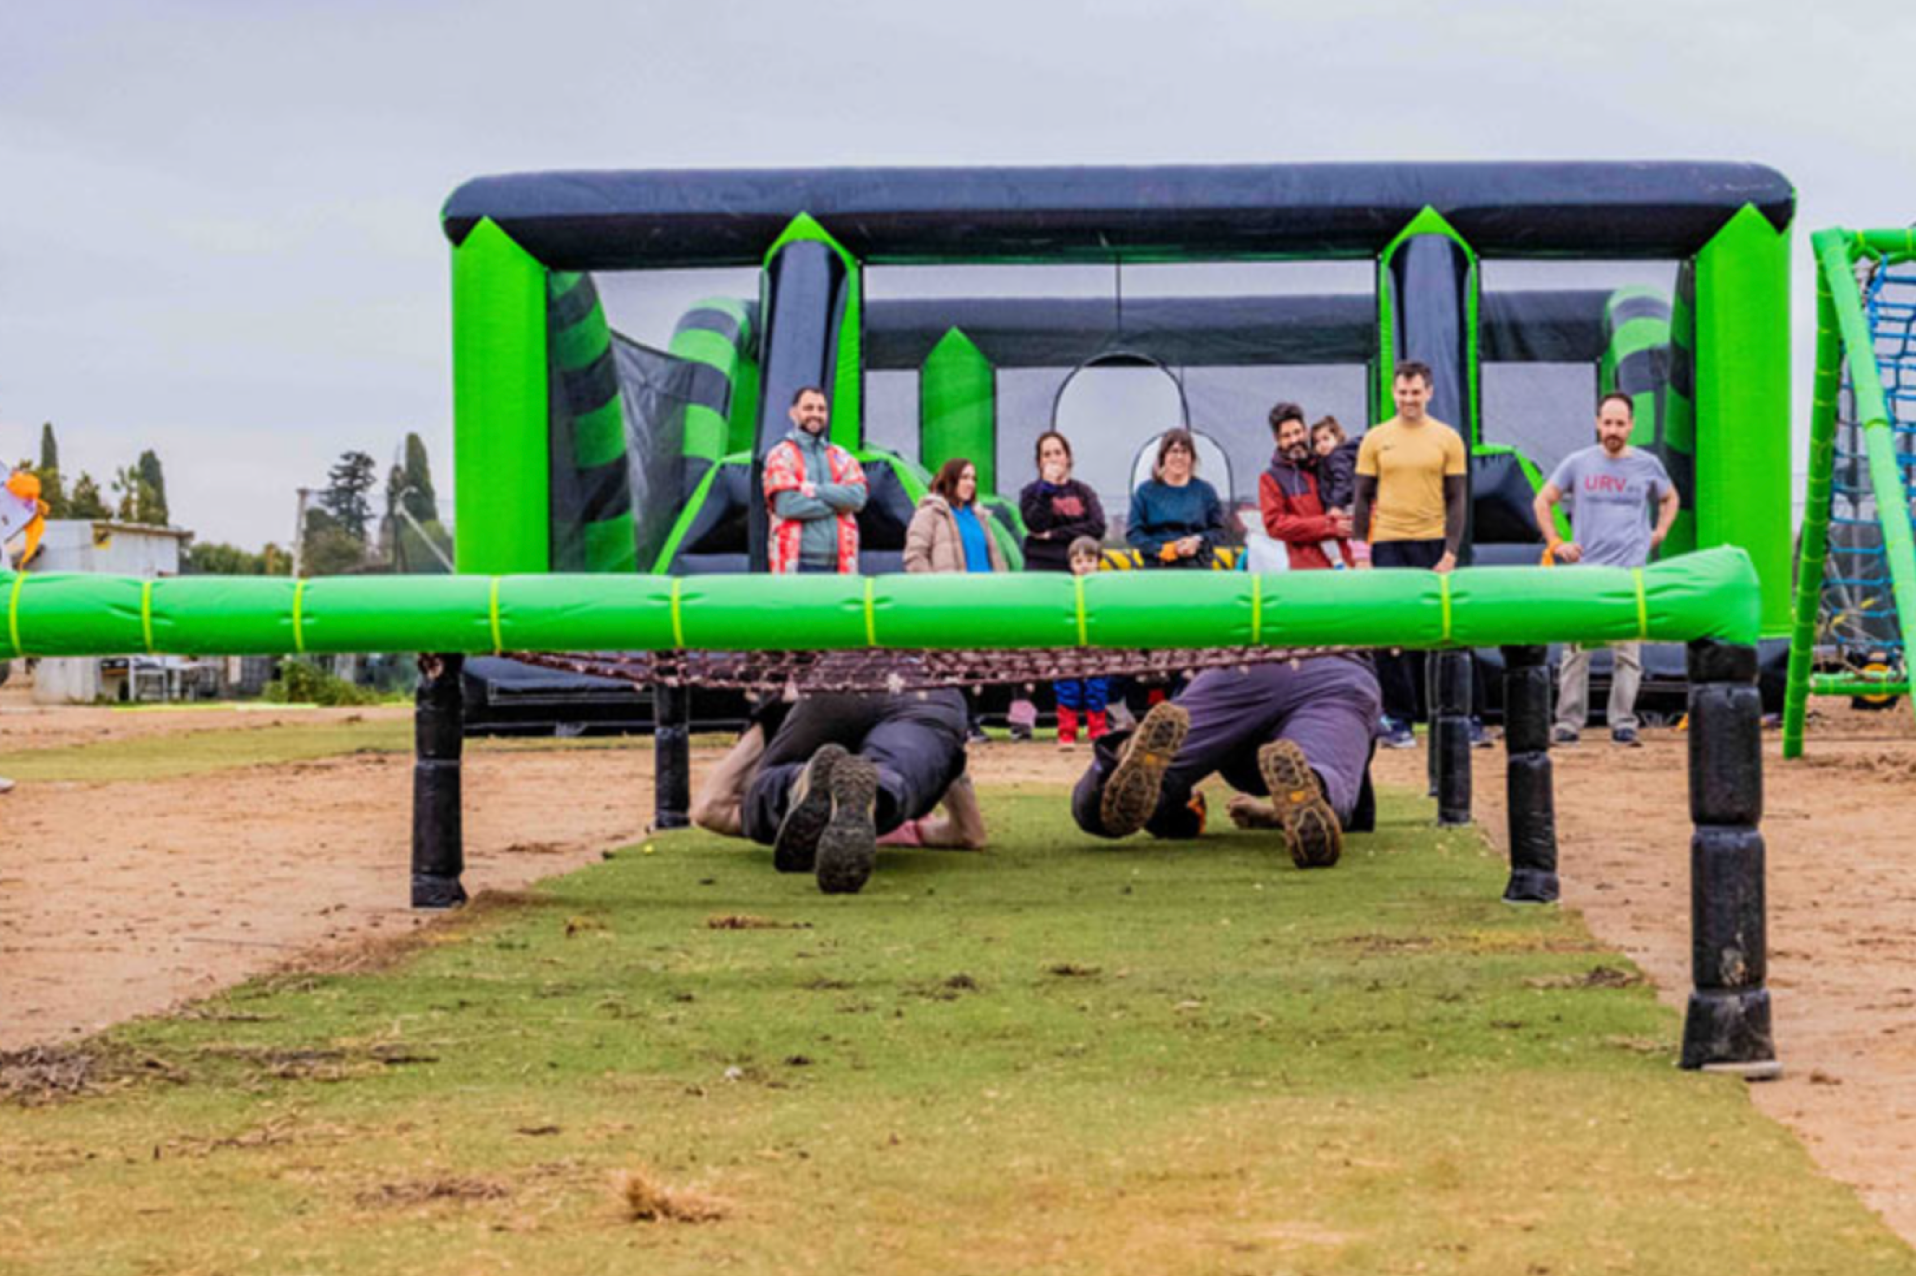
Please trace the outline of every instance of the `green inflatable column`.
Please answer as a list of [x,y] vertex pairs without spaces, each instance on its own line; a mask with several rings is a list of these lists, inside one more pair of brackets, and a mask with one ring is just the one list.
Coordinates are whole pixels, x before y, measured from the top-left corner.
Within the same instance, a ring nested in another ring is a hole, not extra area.
[[1670,334],[1670,378],[1665,398],[1660,438],[1664,460],[1680,493],[1679,514],[1658,555],[1664,558],[1696,549],[1695,411],[1696,343],[1694,262],[1685,262],[1679,269],[1671,309]]
[[455,453],[455,561],[461,573],[501,574],[548,571],[550,566],[548,511],[549,500],[548,399],[545,268],[489,220],[482,220],[454,251],[452,284]]
[[995,477],[995,372],[988,359],[960,329],[950,329],[927,356],[920,370],[920,461],[931,472],[953,457],[962,457],[976,465],[980,493],[997,492]]
[[1762,582],[1762,635],[1768,637],[1788,634],[1791,608],[1790,377],[1790,242],[1788,230],[1779,231],[1753,206],[1744,206],[1702,249],[1695,260],[1696,379],[1695,410],[1696,546],[1737,545],[1747,550]]

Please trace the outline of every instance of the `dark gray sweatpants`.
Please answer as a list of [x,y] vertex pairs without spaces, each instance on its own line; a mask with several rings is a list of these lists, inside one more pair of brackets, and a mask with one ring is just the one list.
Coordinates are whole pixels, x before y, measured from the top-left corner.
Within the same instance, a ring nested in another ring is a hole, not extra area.
[[942,688],[923,693],[879,694],[830,694],[807,696],[794,705],[771,739],[745,795],[742,817],[744,835],[763,844],[771,844],[785,815],[791,786],[812,755],[825,744],[838,744],[876,764],[879,780],[875,817],[880,836],[907,821],[929,814],[965,769],[966,707],[960,691]]
[[[1197,816],[1187,805],[1196,786],[1215,772],[1240,791],[1264,797],[1268,792],[1255,762],[1258,748],[1277,739],[1294,740],[1322,782],[1328,799],[1340,820],[1348,823],[1358,800],[1380,709],[1380,687],[1367,659],[1359,655],[1333,655],[1229,669],[1202,671],[1173,701],[1190,713],[1190,732],[1166,773],[1159,805],[1145,828],[1157,837],[1193,837],[1199,832]],[[1103,787],[1127,736],[1107,735],[1097,742],[1091,766],[1073,791],[1072,814],[1083,830],[1103,837],[1100,811]]]

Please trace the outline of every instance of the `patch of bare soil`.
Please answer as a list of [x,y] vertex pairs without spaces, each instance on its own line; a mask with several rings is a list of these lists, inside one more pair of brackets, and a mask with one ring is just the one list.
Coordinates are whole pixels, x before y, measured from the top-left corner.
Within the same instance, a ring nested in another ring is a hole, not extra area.
[[[407,907],[411,759],[356,756],[143,783],[23,785],[0,800],[0,1052],[0,1079],[17,1097],[51,1097],[98,1082],[100,1065],[69,1043],[115,1021],[167,1009],[275,968],[354,968],[404,950],[424,919]],[[1838,705],[1812,725],[1809,758],[1785,765],[1774,733],[1765,740],[1771,986],[1785,1079],[1753,1088],[1755,1102],[1796,1130],[1825,1169],[1851,1184],[1908,1239],[1916,1232],[1916,1032],[1916,880],[1905,865],[1906,830],[1916,824],[1916,729],[1907,710],[1860,714]],[[1637,751],[1612,747],[1598,731],[1555,755],[1564,902],[1650,974],[1663,998],[1680,1008],[1690,986],[1687,779],[1682,735],[1655,729]],[[639,741],[631,749],[468,754],[465,818],[468,889],[503,907],[524,901],[516,887],[596,860],[608,848],[640,838],[651,819],[651,749]],[[10,748],[26,733],[41,747],[234,725],[232,712],[120,714],[97,710],[0,709],[0,736]],[[980,785],[1054,785],[1075,780],[1089,753],[998,743],[973,749],[970,772]],[[1476,811],[1484,829],[1504,846],[1502,751],[1476,752]],[[1425,762],[1422,751],[1380,754],[1379,780],[1421,789]],[[1601,967],[1586,977],[1596,987],[1629,977]],[[695,749],[695,770],[711,765],[717,749]]]
[[[1893,712],[1860,712],[1826,701],[1809,727],[1807,757],[1785,763],[1778,732],[1765,732],[1765,815],[1770,989],[1783,1079],[1751,1087],[1757,1106],[1794,1129],[1827,1172],[1851,1184],[1905,1238],[1916,1241],[1916,1018],[1916,877],[1910,871],[1907,830],[1916,826],[1916,732],[1906,703]],[[1601,731],[1586,732],[1580,745],[1553,750],[1563,904],[1583,912],[1595,934],[1643,967],[1666,1002],[1681,1009],[1691,987],[1686,737],[1671,730],[1646,731],[1643,749],[1613,747]],[[1499,847],[1507,849],[1502,752],[1475,752],[1475,815]],[[1422,750],[1380,754],[1379,780],[1407,786],[1424,782]]]

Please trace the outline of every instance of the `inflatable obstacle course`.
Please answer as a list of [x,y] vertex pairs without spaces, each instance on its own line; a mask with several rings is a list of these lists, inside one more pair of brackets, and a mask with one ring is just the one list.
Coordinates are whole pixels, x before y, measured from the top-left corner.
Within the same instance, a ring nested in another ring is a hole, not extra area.
[[[627,411],[631,456],[678,466],[680,503],[661,521],[634,504],[639,569],[680,575],[753,569],[761,551],[763,514],[751,469],[784,428],[783,407],[799,384],[821,384],[834,392],[834,439],[886,466],[885,495],[863,519],[876,571],[928,470],[952,454],[976,461],[988,504],[1029,471],[1027,440],[1051,421],[1008,390],[1007,371],[1046,369],[1060,382],[1091,362],[1130,357],[1191,381],[1218,367],[1245,374],[1258,402],[1207,399],[1183,425],[1243,432],[1235,468],[1255,474],[1269,448],[1261,412],[1283,394],[1283,377],[1249,378],[1258,369],[1350,367],[1365,388],[1364,416],[1387,416],[1390,371],[1404,358],[1437,368],[1437,411],[1472,440],[1476,536],[1483,562],[1525,561],[1538,536],[1527,507],[1541,476],[1521,429],[1483,401],[1485,363],[1589,364],[1598,390],[1622,389],[1636,400],[1643,445],[1657,449],[1681,484],[1687,507],[1668,549],[1734,544],[1748,551],[1763,583],[1764,635],[1787,630],[1789,542],[1772,513],[1787,497],[1787,265],[1794,192],[1773,170],[1733,164],[1382,164],[1121,168],[805,170],[524,174],[474,179],[449,198],[441,220],[455,248],[455,328],[483,333],[540,320],[533,287],[542,274],[752,266],[760,272],[759,297],[712,302],[733,312],[708,338],[653,352],[668,364],[698,363],[697,387],[653,413]],[[897,266],[1149,265],[1367,259],[1375,266],[1372,292],[1345,296],[1130,297],[1116,279],[1112,298],[872,299],[865,276]],[[542,478],[532,460],[555,428],[541,368],[464,339],[456,414],[462,456],[468,434],[511,429],[535,500]],[[1485,290],[1486,262],[1578,259],[1670,262],[1677,284],[1671,296],[1624,290]],[[493,573],[555,569],[553,531],[488,516],[486,490],[462,490],[463,569]],[[867,378],[899,368],[916,374],[917,457],[871,446]],[[504,346],[522,354],[546,340],[535,330]],[[1577,402],[1563,418],[1584,422],[1593,405]]]

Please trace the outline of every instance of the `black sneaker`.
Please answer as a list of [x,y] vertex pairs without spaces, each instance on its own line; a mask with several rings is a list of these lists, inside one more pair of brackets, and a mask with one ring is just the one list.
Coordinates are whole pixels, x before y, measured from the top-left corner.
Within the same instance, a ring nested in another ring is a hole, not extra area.
[[816,871],[819,888],[825,893],[857,893],[870,878],[875,864],[876,840],[874,809],[878,785],[877,766],[860,756],[841,757],[832,770],[829,782],[832,809],[831,817],[817,841]]
[[1620,727],[1612,730],[1611,737],[1614,744],[1630,747],[1641,747],[1641,742],[1636,729],[1629,727]]
[[1121,838],[1139,830],[1150,820],[1158,805],[1163,778],[1190,728],[1188,711],[1168,701],[1153,706],[1124,745],[1118,761],[1104,787],[1100,807],[1100,819],[1106,835]]
[[1260,747],[1258,754],[1259,771],[1270,791],[1271,802],[1281,824],[1293,861],[1300,869],[1335,866],[1341,855],[1341,826],[1302,750],[1291,740],[1278,740]]
[[1551,744],[1561,746],[1572,746],[1578,744],[1580,737],[1580,733],[1573,729],[1562,726],[1557,726],[1552,729],[1551,736]]
[[827,744],[818,749],[794,782],[786,814],[777,832],[774,843],[774,865],[777,871],[787,873],[813,871],[818,843],[832,815],[832,778],[839,764],[851,756],[841,745]]

